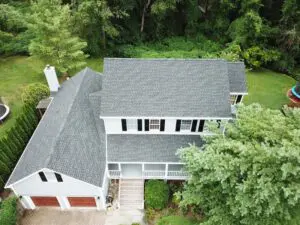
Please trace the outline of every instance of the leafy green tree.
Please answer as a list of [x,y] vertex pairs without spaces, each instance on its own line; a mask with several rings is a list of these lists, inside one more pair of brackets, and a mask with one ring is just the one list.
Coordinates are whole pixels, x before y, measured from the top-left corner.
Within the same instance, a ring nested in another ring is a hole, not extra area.
[[276,225],[287,224],[299,213],[300,201],[300,129],[300,109],[293,109],[285,108],[282,112],[278,110],[265,109],[257,104],[239,107],[236,122],[227,124],[225,135],[220,134],[206,139],[206,143],[202,148],[194,145],[179,151],[182,160],[186,165],[186,169],[191,175],[182,194],[183,200],[180,205],[184,206],[192,204],[201,207],[204,211],[207,217],[206,225],[218,224],[229,225],[235,224],[256,225]]
[[26,24],[24,20],[24,15],[22,12],[22,7],[17,7],[11,4],[0,4],[0,54],[10,55],[11,54],[20,54],[28,52],[29,39],[31,38],[29,33],[27,31]]
[[31,55],[41,58],[45,63],[53,65],[61,72],[66,72],[72,69],[81,67],[85,65],[85,58],[87,57],[82,50],[86,47],[87,44],[71,33],[71,13],[68,5],[62,5],[60,0],[38,0],[32,3],[31,12],[28,23],[29,31],[33,33],[36,37],[30,42],[29,50]]
[[105,52],[107,38],[112,39],[116,38],[119,34],[118,29],[111,23],[111,18],[121,18],[127,15],[124,11],[120,10],[111,10],[108,5],[106,0],[81,0],[77,2],[76,9],[73,20],[74,26],[74,32],[78,33],[80,37],[87,41],[87,45],[86,49],[90,55],[95,56],[103,56]]

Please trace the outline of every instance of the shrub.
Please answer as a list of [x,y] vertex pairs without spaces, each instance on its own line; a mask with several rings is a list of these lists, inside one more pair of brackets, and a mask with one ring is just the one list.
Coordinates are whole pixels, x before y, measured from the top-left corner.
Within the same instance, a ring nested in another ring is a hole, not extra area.
[[166,207],[169,197],[169,188],[167,184],[163,181],[157,180],[150,180],[146,183],[145,192],[145,201],[146,207],[147,207],[160,210]]
[[17,198],[15,197],[12,197],[8,198],[2,202],[0,210],[0,224],[7,225],[15,225],[17,220]]
[[40,100],[50,96],[50,92],[49,87],[41,83],[34,83],[29,85],[25,88],[25,89],[22,94],[22,99],[24,103],[32,106],[36,106]]
[[145,218],[147,222],[153,221],[155,217],[156,213],[156,211],[155,210],[151,208],[147,208],[145,211]]

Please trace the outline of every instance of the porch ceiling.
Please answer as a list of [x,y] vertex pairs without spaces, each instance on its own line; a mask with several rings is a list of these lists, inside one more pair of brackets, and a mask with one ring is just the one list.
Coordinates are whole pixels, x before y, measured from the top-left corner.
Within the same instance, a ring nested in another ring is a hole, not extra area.
[[126,135],[122,134],[107,135],[107,147],[108,161],[111,162],[177,162],[180,160],[176,154],[177,150],[183,147],[186,147],[190,144],[194,143],[198,146],[203,145],[203,141],[200,136],[190,135],[150,135],[152,134],[144,135],[134,135],[130,134]]

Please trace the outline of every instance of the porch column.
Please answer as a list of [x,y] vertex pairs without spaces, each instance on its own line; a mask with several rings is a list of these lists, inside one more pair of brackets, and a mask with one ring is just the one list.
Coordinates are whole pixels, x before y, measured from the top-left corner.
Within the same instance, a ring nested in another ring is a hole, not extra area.
[[165,180],[167,180],[168,174],[168,164],[166,164],[165,169]]
[[144,167],[145,167],[144,163],[142,163],[142,177],[144,180]]
[[57,199],[60,205],[61,209],[68,209],[70,208],[70,204],[67,198],[68,197],[62,196],[57,196]]

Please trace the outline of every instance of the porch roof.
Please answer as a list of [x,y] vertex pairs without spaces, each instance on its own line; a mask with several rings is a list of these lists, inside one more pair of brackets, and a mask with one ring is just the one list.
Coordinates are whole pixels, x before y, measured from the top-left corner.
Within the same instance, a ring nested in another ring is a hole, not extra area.
[[176,153],[178,149],[189,146],[189,144],[195,144],[199,146],[203,145],[203,141],[199,135],[150,135],[152,134],[144,135],[136,135],[130,134],[126,135],[122,134],[113,134],[107,136],[107,161],[110,162],[178,162],[179,158]]

